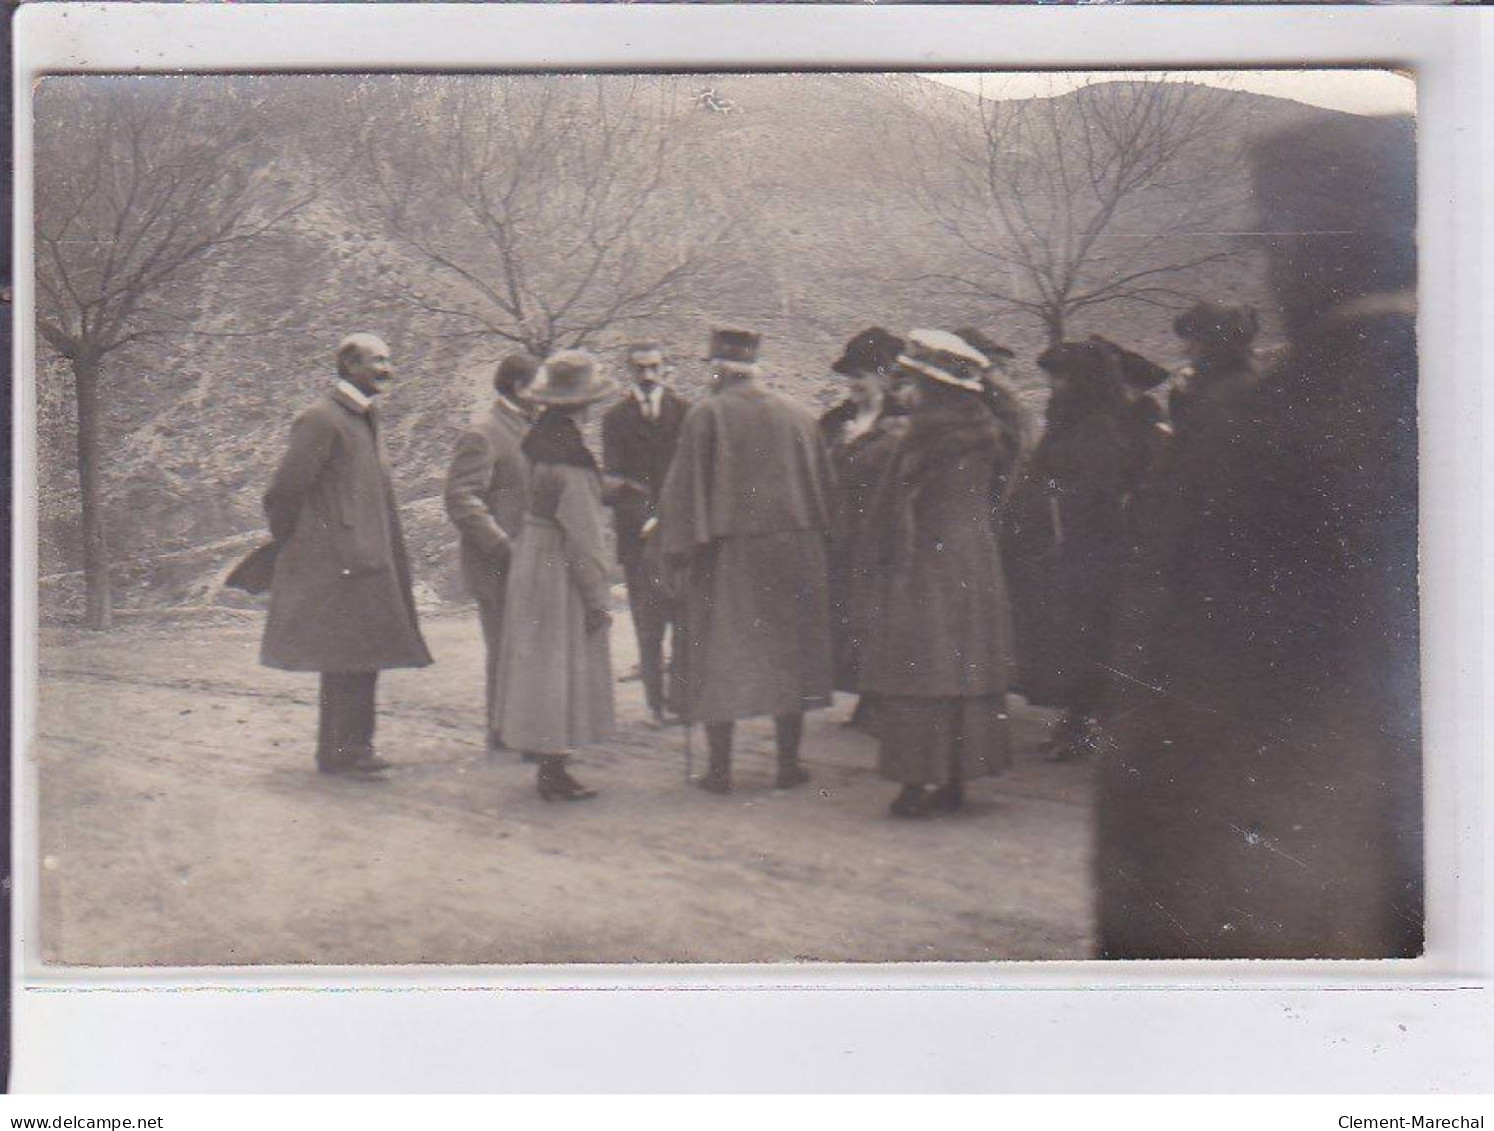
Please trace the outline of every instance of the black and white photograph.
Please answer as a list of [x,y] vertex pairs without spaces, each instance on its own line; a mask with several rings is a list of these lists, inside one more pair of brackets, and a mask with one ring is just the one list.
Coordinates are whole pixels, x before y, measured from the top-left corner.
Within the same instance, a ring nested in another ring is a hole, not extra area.
[[997,962],[1162,959],[1414,959],[1425,950],[1418,479],[1417,81],[1400,70],[1340,69],[45,75],[31,90],[34,371],[36,611],[35,853],[40,963],[53,969]]

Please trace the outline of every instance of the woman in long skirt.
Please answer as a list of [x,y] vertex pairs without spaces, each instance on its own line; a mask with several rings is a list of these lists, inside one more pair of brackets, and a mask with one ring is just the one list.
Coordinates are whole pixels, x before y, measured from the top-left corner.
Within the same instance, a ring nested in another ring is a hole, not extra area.
[[960,806],[969,779],[1002,772],[1010,762],[1006,700],[1011,661],[1010,612],[998,545],[991,525],[990,493],[993,476],[1016,456],[1014,442],[982,404],[982,373],[990,362],[954,334],[924,330],[911,333],[899,364],[912,380],[911,419],[874,500],[868,525],[866,565],[876,578],[861,676],[862,691],[876,694],[880,774],[903,787],[890,808],[895,817],[923,817]]
[[[859,545],[866,527],[869,504],[907,422],[900,409],[887,396],[889,377],[904,343],[880,327],[873,327],[853,337],[831,369],[846,381],[849,396],[821,416],[818,423],[829,448],[836,478],[834,516],[828,555],[835,690],[855,693],[859,682],[860,653],[867,629],[858,616],[857,590],[864,584],[859,558]],[[870,718],[871,698],[862,696],[845,725],[865,726]]]
[[609,394],[615,383],[598,372],[596,360],[582,350],[557,352],[543,365],[526,395],[544,411],[521,445],[530,462],[529,507],[516,548],[506,596],[505,625],[497,674],[497,729],[506,744],[538,762],[538,791],[544,800],[580,800],[596,795],[570,775],[565,762],[574,750],[605,738],[614,725],[613,682],[608,635],[610,596],[602,539],[602,478],[578,427],[589,405]]
[[1005,532],[1017,609],[1018,688],[1031,703],[1061,708],[1063,713],[1047,745],[1047,756],[1054,761],[1070,760],[1095,750],[1100,734],[1095,718],[1105,684],[1103,666],[1111,661],[1112,630],[1121,573],[1132,543],[1125,504],[1142,468],[1136,415],[1128,402],[1119,352],[1107,342],[1095,340],[1057,343],[1037,358],[1052,383],[1045,433],[1008,513]]

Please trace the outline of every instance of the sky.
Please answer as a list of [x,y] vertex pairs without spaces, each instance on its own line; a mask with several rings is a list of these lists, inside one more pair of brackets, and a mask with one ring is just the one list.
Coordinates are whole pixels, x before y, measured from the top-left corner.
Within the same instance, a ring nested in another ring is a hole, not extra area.
[[1281,97],[1331,109],[1364,114],[1383,114],[1415,111],[1415,83],[1410,76],[1384,69],[1342,69],[1338,70],[1299,70],[1071,72],[942,73],[926,77],[952,86],[998,98],[1038,97],[1064,93],[1097,78],[1169,78]]

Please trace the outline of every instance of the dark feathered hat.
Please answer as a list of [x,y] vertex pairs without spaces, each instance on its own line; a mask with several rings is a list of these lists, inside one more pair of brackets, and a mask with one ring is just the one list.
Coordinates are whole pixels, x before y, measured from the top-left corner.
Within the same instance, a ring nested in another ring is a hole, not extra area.
[[1111,353],[1117,370],[1122,381],[1133,390],[1145,391],[1153,388],[1172,376],[1167,369],[1140,354],[1099,335],[1091,335],[1090,341],[1098,344]]
[[904,341],[879,326],[873,326],[859,333],[846,344],[841,357],[830,366],[834,372],[848,376],[865,371],[888,372],[895,364],[904,346]]
[[1118,354],[1102,340],[1091,339],[1087,341],[1062,341],[1051,346],[1037,357],[1037,365],[1048,373],[1057,373],[1086,384],[1118,389],[1122,380]]

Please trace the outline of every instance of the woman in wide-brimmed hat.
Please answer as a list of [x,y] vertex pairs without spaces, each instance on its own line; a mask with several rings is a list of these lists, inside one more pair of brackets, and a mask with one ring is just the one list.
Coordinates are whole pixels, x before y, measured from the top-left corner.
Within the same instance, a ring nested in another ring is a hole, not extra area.
[[955,331],[956,335],[991,363],[983,374],[982,401],[1003,432],[1006,440],[1016,453],[1011,463],[998,469],[993,481],[991,500],[993,522],[999,526],[1000,518],[1023,475],[1037,438],[1036,423],[1022,405],[1006,374],[1008,366],[1016,356],[1014,351],[996,342],[979,329],[966,327]]
[[520,446],[530,463],[529,506],[514,554],[506,600],[505,626],[498,668],[495,729],[509,745],[539,762],[538,789],[543,800],[581,800],[595,795],[567,772],[566,759],[574,750],[604,738],[614,724],[613,681],[609,646],[610,595],[602,536],[602,476],[579,430],[588,406],[612,393],[616,383],[600,373],[595,358],[581,350],[566,350],[546,360],[525,396],[543,412]]
[[[908,421],[888,396],[888,385],[904,342],[878,325],[855,335],[830,368],[845,382],[849,396],[820,417],[819,426],[828,446],[835,471],[835,515],[828,555],[832,637],[836,691],[857,691],[860,654],[866,628],[857,615],[856,590],[866,581],[857,563],[858,548],[865,531],[870,500]],[[864,726],[869,722],[871,697],[862,697],[846,724]]]
[[990,492],[993,476],[1015,456],[1015,448],[992,415],[982,408],[982,374],[991,362],[953,334],[921,329],[910,334],[898,364],[910,383],[910,418],[870,508],[862,561],[873,583],[861,674],[862,691],[878,696],[875,724],[880,744],[879,766],[882,776],[903,786],[890,808],[895,817],[923,817],[959,807],[968,780],[1002,771],[1009,762],[1006,698],[1012,655],[1009,605],[997,541],[990,520]]

